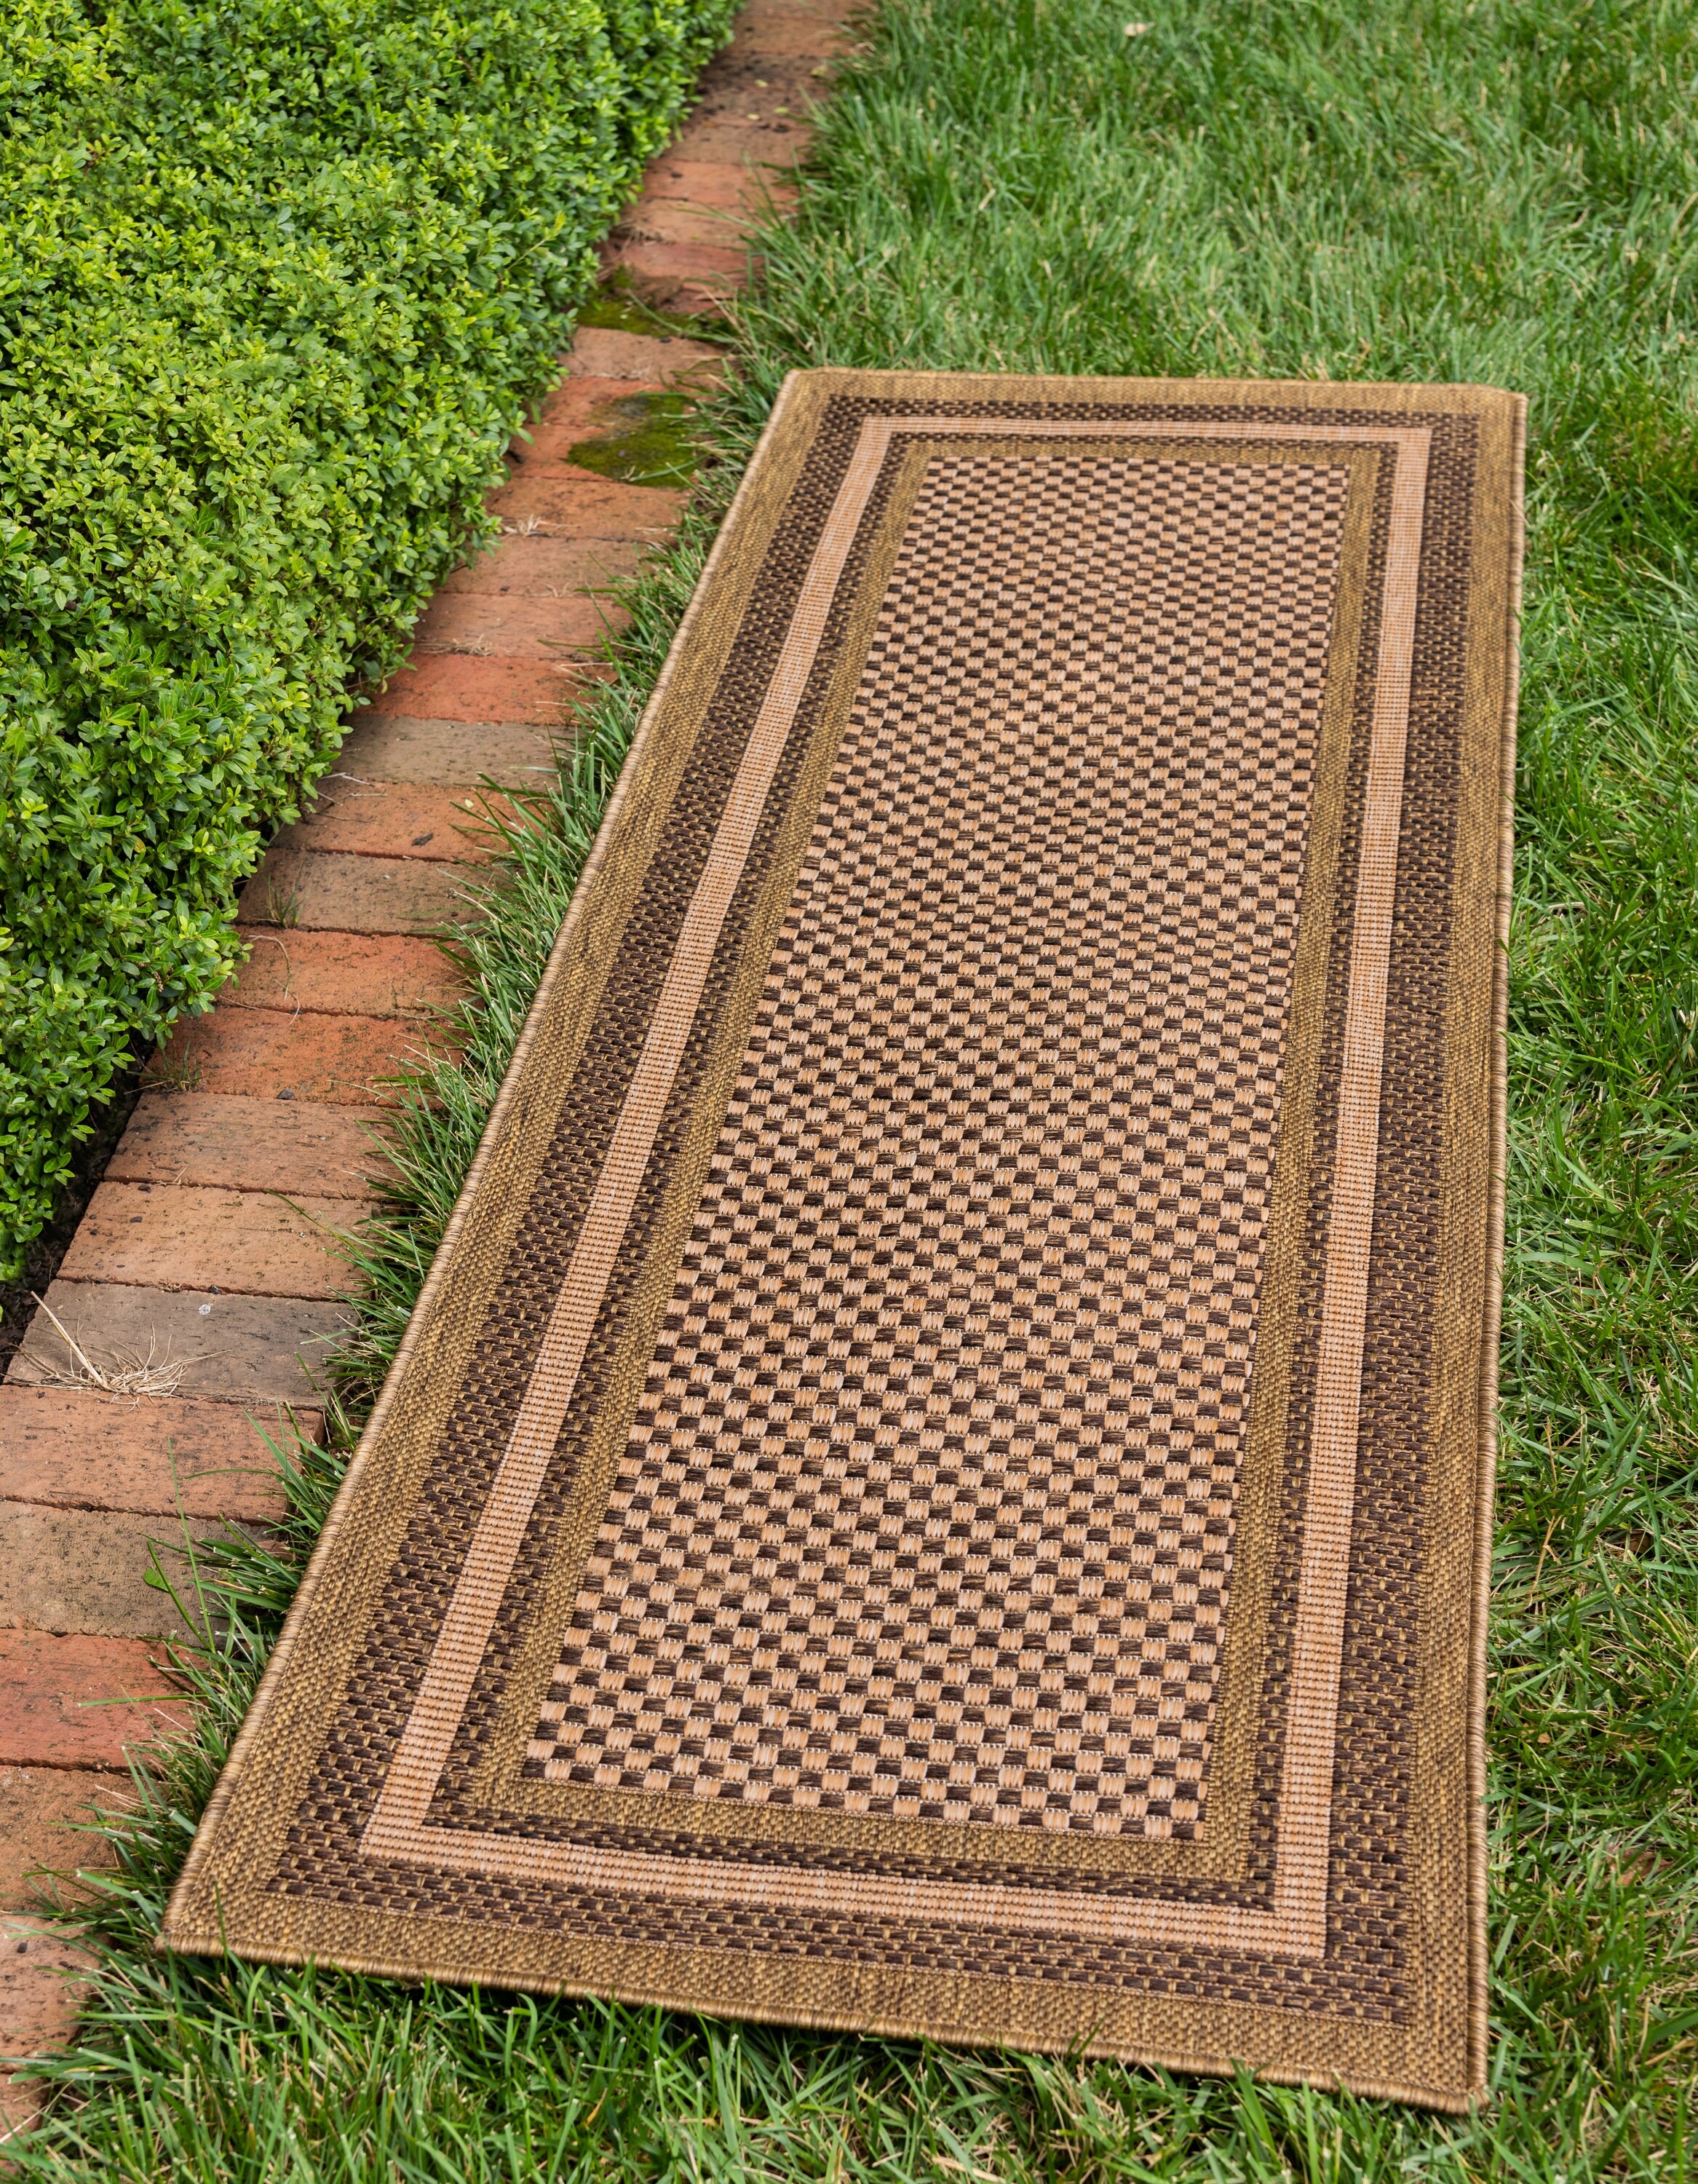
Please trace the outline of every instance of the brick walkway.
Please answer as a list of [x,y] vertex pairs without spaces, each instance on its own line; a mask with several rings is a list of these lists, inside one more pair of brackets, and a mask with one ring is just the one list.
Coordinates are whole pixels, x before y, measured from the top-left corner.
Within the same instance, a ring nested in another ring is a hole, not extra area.
[[[158,1392],[120,1399],[92,1386],[46,1315],[38,1314],[0,1394],[0,2056],[33,2053],[63,2038],[75,2014],[74,1953],[29,1915],[32,1869],[89,1861],[88,1846],[61,1830],[95,1797],[121,1802],[125,1747],[177,1711],[153,1662],[173,1618],[166,1596],[146,1585],[151,1541],[179,1537],[178,1503],[192,1531],[273,1516],[281,1506],[256,1428],[287,1404],[309,1435],[321,1424],[312,1374],[338,1323],[347,1273],[316,1224],[347,1225],[369,1198],[369,1126],[382,1117],[373,1087],[418,1040],[425,1012],[454,997],[453,973],[423,932],[463,912],[453,893],[468,857],[464,800],[482,776],[521,785],[553,767],[553,744],[605,611],[581,588],[625,571],[676,520],[683,493],[610,480],[570,460],[573,446],[628,429],[632,400],[710,369],[719,352],[691,341],[583,328],[530,442],[516,444],[511,482],[494,499],[504,530],[496,551],[448,580],[420,623],[414,661],[358,720],[312,812],[276,840],[242,899],[239,925],[253,951],[211,1014],[183,1027],[163,1054],[46,1300],[83,1353],[106,1376],[152,1366]],[[745,277],[738,217],[786,189],[782,173],[806,148],[805,109],[839,40],[849,0],[754,0],[703,81],[701,102],[605,249],[610,271],[661,310],[701,313]],[[16,2123],[31,2109],[27,2089],[0,2079],[0,2118]]]

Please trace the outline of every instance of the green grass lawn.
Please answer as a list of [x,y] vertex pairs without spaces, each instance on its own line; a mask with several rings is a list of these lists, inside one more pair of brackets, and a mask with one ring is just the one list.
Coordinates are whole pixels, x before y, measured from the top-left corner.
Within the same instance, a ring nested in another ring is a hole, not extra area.
[[[1511,1193],[1492,1731],[1494,2108],[1462,2122],[1315,2093],[1168,2081],[1141,2071],[718,2026],[640,2012],[152,1959],[145,1943],[292,1574],[284,1563],[232,1551],[225,1576],[247,1600],[226,1653],[207,1664],[208,1749],[179,1755],[150,1812],[123,1830],[124,1875],[102,1913],[111,1964],[81,2048],[56,2069],[62,2106],[20,2155],[29,2174],[223,2179],[1036,2178],[1686,2180],[1698,2167],[1698,1837],[1692,1794],[1698,1759],[1698,786],[1689,753],[1698,723],[1698,7],[1662,0],[1140,0],[1148,25],[1091,0],[890,0],[831,114],[799,223],[770,240],[767,287],[745,314],[743,388],[722,409],[701,518],[640,593],[635,632],[574,772],[515,854],[516,883],[476,940],[481,996],[468,1073],[418,1101],[362,1355],[349,1361],[350,1413],[404,1319],[628,733],[738,465],[783,370],[795,363],[1495,381],[1531,395],[1530,534],[1512,1017]],[[302,1543],[320,1515],[337,1459],[306,1453],[296,1490]]]

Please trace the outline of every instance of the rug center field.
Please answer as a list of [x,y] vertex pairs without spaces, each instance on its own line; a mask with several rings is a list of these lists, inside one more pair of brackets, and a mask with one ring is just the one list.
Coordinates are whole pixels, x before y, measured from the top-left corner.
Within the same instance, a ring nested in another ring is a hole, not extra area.
[[676,1284],[528,1753],[527,1774],[591,1787],[1105,1835],[1192,1836],[1202,1820],[1249,1402],[1300,896],[1350,472],[1339,463],[961,450],[929,454],[701,1197]]

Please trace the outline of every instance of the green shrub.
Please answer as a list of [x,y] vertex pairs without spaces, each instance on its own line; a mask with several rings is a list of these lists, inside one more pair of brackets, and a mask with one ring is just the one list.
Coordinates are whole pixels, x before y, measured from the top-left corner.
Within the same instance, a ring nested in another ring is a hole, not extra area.
[[0,1272],[14,1273],[131,1043],[209,1004],[233,964],[233,892],[334,750],[349,682],[392,670],[420,604],[487,526],[481,503],[526,402],[548,380],[566,315],[594,274],[593,247],[668,131],[698,67],[724,35],[734,0],[8,0],[0,19]]

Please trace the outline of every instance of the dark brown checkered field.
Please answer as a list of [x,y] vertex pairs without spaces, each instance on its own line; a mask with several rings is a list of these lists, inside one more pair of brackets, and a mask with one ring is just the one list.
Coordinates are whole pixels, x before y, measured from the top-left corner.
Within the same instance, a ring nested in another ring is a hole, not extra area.
[[1492,390],[1004,380],[821,372],[790,382],[644,723],[447,1242],[170,1911],[166,1946],[637,1999],[799,2023],[1121,2055],[1352,2086],[1454,2110],[1479,2097],[1484,2067],[1480,1626],[1490,1496],[1502,1130],[1501,976],[1519,534],[1520,404]]

